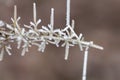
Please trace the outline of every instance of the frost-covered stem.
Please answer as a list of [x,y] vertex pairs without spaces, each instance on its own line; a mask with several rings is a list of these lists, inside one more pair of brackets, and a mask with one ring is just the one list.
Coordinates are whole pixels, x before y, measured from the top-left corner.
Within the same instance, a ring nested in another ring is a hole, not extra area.
[[0,57],[0,61],[4,60],[3,59],[4,53],[4,48],[1,49]]
[[11,18],[13,22],[15,28],[17,28],[20,33],[20,26],[18,24],[18,19],[21,19],[19,18],[21,17],[17,18],[17,6],[15,4],[14,9],[14,18]]
[[37,20],[36,16],[37,18],[36,7],[36,3],[33,3],[33,20],[35,24],[36,22],[36,18]]
[[80,32],[78,40],[79,44],[78,42],[80,50],[83,51],[83,48],[79,41],[82,39],[83,34],[81,33]]
[[67,41],[65,51],[65,58],[63,59],[67,60],[68,59],[69,51],[69,43]]
[[75,25],[75,21],[73,19],[72,22],[72,26],[71,26],[74,30]]
[[51,8],[51,12],[50,21],[50,23],[53,30],[54,22],[54,8]]
[[15,4],[14,9],[14,19],[16,22],[17,18],[17,6]]
[[67,5],[66,18],[66,26],[70,25],[70,0],[67,0]]
[[86,49],[84,53],[84,57],[83,68],[82,80],[86,80],[87,72],[87,66],[88,54],[88,48],[90,47],[86,47]]

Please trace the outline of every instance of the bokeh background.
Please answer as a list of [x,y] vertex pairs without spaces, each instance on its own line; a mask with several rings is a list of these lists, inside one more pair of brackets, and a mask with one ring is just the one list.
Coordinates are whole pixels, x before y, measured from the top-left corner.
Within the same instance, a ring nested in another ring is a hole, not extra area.
[[[88,68],[87,76],[87,80],[119,80],[120,78],[120,25],[120,0],[71,0],[71,19],[74,19],[76,22],[75,30],[77,34],[82,33],[84,34],[85,40],[89,41],[91,40],[98,44],[102,45],[105,49],[102,51],[91,48],[89,51]],[[23,57],[20,56],[21,50],[17,50],[15,44],[13,47],[12,56],[7,56],[9,55],[5,54],[4,59],[0,64],[0,80],[81,80],[82,76],[83,52],[80,52],[78,46],[70,48],[70,53],[69,58],[66,62],[64,59],[64,48],[57,48],[53,45],[48,45],[44,53],[38,52],[36,48],[37,47],[32,47],[27,54]],[[16,5],[18,6],[18,15],[22,17],[20,23],[21,25],[25,24],[29,24],[30,23],[28,22],[32,20],[32,3],[35,2],[37,3],[38,18],[42,19],[42,22],[40,26],[49,24],[50,10],[53,6],[55,9],[55,28],[62,28],[65,26],[66,0],[0,0],[0,19],[8,23],[12,23],[10,19],[13,15],[13,6]]]

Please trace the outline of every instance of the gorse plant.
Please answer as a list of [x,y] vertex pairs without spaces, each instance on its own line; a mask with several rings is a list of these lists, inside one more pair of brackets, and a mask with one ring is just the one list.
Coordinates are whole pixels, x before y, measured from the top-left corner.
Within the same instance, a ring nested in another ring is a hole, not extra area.
[[[70,24],[70,0],[67,0],[66,20],[66,21],[66,26],[64,29],[54,29],[54,8],[51,8],[50,24],[46,25],[48,26],[43,26],[40,28],[38,28],[39,24],[41,23],[41,19],[36,20],[38,19],[37,18],[36,5],[37,4],[33,3],[33,20],[32,22],[31,20],[29,25],[25,25],[21,27],[19,24],[20,17],[17,17],[17,8],[18,7],[14,6],[14,16],[15,17],[11,18],[12,22],[12,24],[9,24],[5,22],[1,21],[0,22],[0,47],[1,51],[0,56],[0,61],[4,60],[3,59],[3,56],[7,51],[8,55],[12,55],[12,53],[10,52],[12,48],[11,45],[11,43],[17,43],[17,47],[18,49],[22,48],[22,50],[21,55],[24,56],[26,52],[30,51],[29,50],[29,47],[36,46],[38,47],[38,51],[44,52],[46,45],[51,44],[56,45],[58,47],[60,46],[65,47],[65,55],[64,59],[67,60],[68,58],[69,52],[69,48],[73,46],[78,45],[81,51],[84,51],[84,56],[83,73],[83,80],[86,80],[87,61],[88,51],[89,47],[91,47],[103,50],[103,47],[99,46],[94,44],[93,41],[84,41],[82,33],[81,32],[78,36],[74,30],[75,25],[75,21],[73,20],[71,21],[72,23]],[[62,44],[61,45],[58,43],[62,42]]]

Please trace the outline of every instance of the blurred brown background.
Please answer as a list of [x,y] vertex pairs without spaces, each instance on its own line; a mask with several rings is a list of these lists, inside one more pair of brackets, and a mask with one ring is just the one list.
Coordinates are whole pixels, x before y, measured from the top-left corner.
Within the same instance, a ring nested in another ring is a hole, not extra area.
[[[87,79],[88,80],[119,80],[120,78],[120,35],[119,37],[120,31],[120,0],[71,0],[71,18],[76,20],[76,24],[75,29],[78,34],[83,33],[86,40],[90,41],[91,40],[98,44],[102,45],[105,49],[102,51],[91,48],[89,52]],[[16,49],[16,46],[13,46],[13,55],[8,57],[7,53],[4,57],[4,61],[0,62],[0,80],[81,80],[82,76],[83,52],[80,52],[78,47],[72,47],[70,50],[69,60],[67,61],[64,60],[64,48],[57,48],[53,45],[48,45],[44,53],[41,53],[37,51],[36,47],[32,47],[27,54],[23,57],[20,56],[21,51]],[[55,9],[55,22],[56,28],[62,28],[65,24],[65,22],[66,0],[0,0],[0,19],[9,23],[11,23],[10,19],[13,15],[13,6],[16,4],[18,7],[18,15],[22,18],[20,22],[21,25],[25,24],[29,24],[29,21],[33,20],[32,19],[32,3],[35,2],[37,3],[38,18],[42,18],[42,24],[39,26],[49,24],[50,14],[50,8],[54,7]]]

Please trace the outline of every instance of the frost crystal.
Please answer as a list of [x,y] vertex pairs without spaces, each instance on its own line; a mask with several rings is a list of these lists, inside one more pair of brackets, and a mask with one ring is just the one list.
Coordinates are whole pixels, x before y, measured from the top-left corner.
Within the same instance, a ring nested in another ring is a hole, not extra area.
[[4,26],[6,24],[4,22],[0,20],[0,27]]

